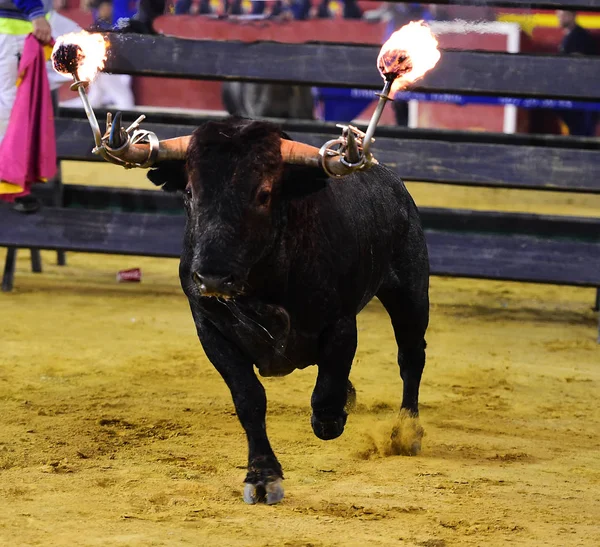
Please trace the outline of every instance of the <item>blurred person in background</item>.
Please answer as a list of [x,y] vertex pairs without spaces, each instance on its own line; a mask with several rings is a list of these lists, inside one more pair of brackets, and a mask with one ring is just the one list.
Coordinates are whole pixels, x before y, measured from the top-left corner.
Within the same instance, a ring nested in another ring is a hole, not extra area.
[[[117,28],[122,31],[127,32],[131,32],[145,34],[156,34],[153,25],[154,20],[165,13],[166,4],[166,0],[139,0],[139,4],[137,4],[136,8],[129,18],[122,18]],[[126,2],[129,0],[118,0],[121,2]]]
[[303,0],[296,2],[289,0],[277,0],[270,2],[263,0],[252,0],[250,14],[256,16],[260,16],[262,15],[269,18],[292,19],[296,18],[295,15],[294,8],[298,9],[301,4],[311,3],[307,0]]
[[[59,14],[56,10],[63,8],[64,0],[15,0],[0,0],[0,144],[6,132],[17,93],[17,84],[20,59],[22,55],[26,37],[31,33],[41,44],[48,45],[60,35],[81,30],[79,26],[69,19]],[[15,209],[24,212],[31,212],[39,209],[39,202],[31,194],[14,199]],[[46,65],[49,86],[51,91],[55,91],[71,78],[58,74],[53,69],[50,60]]]
[[112,16],[111,14],[113,28],[118,28],[122,26],[127,26],[131,18],[135,15],[138,10],[138,0],[113,0],[112,3]]
[[[175,0],[175,6],[174,13],[177,15],[184,15],[192,13],[192,0]],[[212,13],[212,12],[209,0],[201,0],[199,4],[193,13],[197,15],[203,15]]]
[[[560,26],[563,31],[563,38],[559,47],[559,53],[565,55],[596,55],[598,52],[596,44],[594,39],[588,31],[577,24],[576,19],[576,12],[568,10],[557,10],[556,14]],[[598,113],[593,111],[573,110],[559,110],[557,113],[568,129],[570,135],[577,136],[594,136],[596,133],[596,127],[598,119]]]
[[559,25],[563,31],[563,38],[559,47],[560,54],[572,54],[597,55],[597,49],[596,44],[592,36],[588,31],[577,24],[576,20],[577,12],[568,10],[557,10],[556,14],[558,19]]
[[[112,107],[118,110],[129,110],[133,108],[135,104],[133,93],[131,88],[132,78],[130,75],[122,74],[111,74],[100,72],[89,86],[88,93],[89,102],[93,108]],[[111,0],[98,0],[97,3],[91,5],[94,21],[90,29],[93,31],[111,31],[122,17],[115,15],[113,8],[113,4]]]
[[[121,32],[128,32],[144,34],[156,34],[152,25],[154,20],[165,12],[166,0],[114,0],[112,3],[112,30],[117,30]],[[84,11],[97,11],[98,4],[97,0],[80,0],[80,8]],[[97,24],[95,16],[94,25]]]
[[[363,13],[355,0],[343,0],[343,17],[346,19],[360,19],[363,17]],[[329,7],[330,0],[321,0],[315,13],[316,18],[328,18],[332,17]]]
[[101,32],[113,30],[113,6],[111,0],[100,0],[90,5],[93,18],[93,22],[89,30]]
[[[65,0],[53,0],[53,8],[50,12],[48,19],[51,27],[52,38],[55,40],[62,35],[74,32],[78,32],[82,30],[80,26],[72,20],[59,13],[59,10],[65,7]],[[51,59],[47,63],[47,71],[51,92],[55,91],[65,83],[72,82],[72,77],[57,73],[53,68]]]
[[0,0],[0,143],[3,139],[8,123],[12,107],[16,97],[19,60],[22,54],[26,38],[31,32],[41,44],[49,44],[52,39],[52,30],[49,22],[50,12],[52,8],[52,0]]
[[[317,7],[313,9],[312,0],[276,0],[272,1],[260,0],[252,0],[250,15],[262,15],[266,13],[268,18],[275,18],[305,20],[312,17],[323,18],[333,17],[329,8],[330,0],[320,0]],[[166,0],[139,0],[138,11],[118,28],[123,31],[151,34],[156,33],[153,27],[154,20],[165,12],[166,6]],[[358,19],[362,18],[362,11],[358,5],[357,0],[343,0],[343,18]],[[229,15],[243,15],[242,0],[223,0],[223,13]],[[189,14],[192,10],[192,0],[175,0],[175,14]],[[210,0],[201,0],[197,13],[204,14],[211,13]],[[117,0],[121,2],[126,2],[131,0]],[[81,0],[86,3],[90,0]]]

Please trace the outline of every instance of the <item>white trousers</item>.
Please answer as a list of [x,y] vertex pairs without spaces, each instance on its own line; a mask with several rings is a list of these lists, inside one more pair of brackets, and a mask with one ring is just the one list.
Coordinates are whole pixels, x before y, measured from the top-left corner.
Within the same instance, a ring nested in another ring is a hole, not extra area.
[[[76,23],[70,19],[52,10],[49,20],[52,31],[52,37],[56,40],[58,37],[68,33],[82,31],[81,27]],[[52,61],[48,61],[47,66],[47,72],[51,91],[55,90],[65,83],[72,81],[72,77],[63,75],[55,71],[52,66]]]
[[117,110],[126,110],[130,109],[135,105],[133,93],[131,87],[132,78],[128,75],[119,75],[115,74],[99,73],[96,78],[92,81],[88,89],[88,96],[90,103],[93,108],[111,107]]
[[0,34],[0,143],[2,140],[7,128],[10,115],[16,96],[16,82],[18,75],[18,67],[20,56],[23,50],[24,43],[26,36],[22,35],[8,35]]

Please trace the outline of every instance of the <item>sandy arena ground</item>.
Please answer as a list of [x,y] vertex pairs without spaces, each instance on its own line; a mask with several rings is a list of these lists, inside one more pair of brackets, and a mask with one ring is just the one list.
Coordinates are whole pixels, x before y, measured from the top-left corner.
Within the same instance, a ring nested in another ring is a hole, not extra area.
[[[592,310],[594,290],[472,280],[432,279],[428,358],[421,390],[421,422],[425,430],[422,454],[416,457],[386,456],[386,445],[400,400],[401,385],[395,359],[396,350],[387,315],[376,300],[359,317],[359,347],[351,377],[358,391],[358,404],[342,437],[326,443],[315,438],[310,427],[310,397],[316,370],[297,371],[287,378],[263,379],[269,399],[268,425],[273,446],[285,470],[286,499],[278,506],[246,506],[241,499],[247,446],[226,386],[203,355],[177,275],[177,260],[68,254],[69,267],[58,268],[53,253],[43,253],[45,273],[29,273],[26,252],[21,252],[14,293],[0,295],[0,544],[70,546],[332,546],[397,545],[434,547],[523,545],[600,546],[600,347],[596,343],[596,316]],[[139,266],[144,271],[142,284],[116,284],[116,270]]]

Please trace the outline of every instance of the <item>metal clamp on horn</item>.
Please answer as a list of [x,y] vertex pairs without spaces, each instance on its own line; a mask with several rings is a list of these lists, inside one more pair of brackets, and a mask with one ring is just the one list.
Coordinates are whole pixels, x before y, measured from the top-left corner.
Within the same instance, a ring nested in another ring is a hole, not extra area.
[[342,135],[336,139],[330,140],[323,144],[319,150],[319,154],[321,157],[321,165],[326,174],[331,177],[338,178],[343,177],[345,174],[333,173],[329,168],[326,159],[331,157],[338,156],[341,164],[347,168],[347,173],[363,169],[367,169],[379,162],[369,152],[365,153],[363,143],[366,134],[354,126],[348,125],[336,124],[336,127],[342,128]]
[[[107,113],[106,131],[103,137],[98,121],[87,96],[86,89],[89,83],[78,78],[76,71],[72,73],[74,81],[70,89],[78,92],[83,104],[85,112],[91,127],[95,144],[92,152],[107,161],[126,168],[147,167],[153,164],[158,154],[159,146],[159,140],[153,132],[139,129],[141,122],[145,119],[145,115],[139,116],[127,129],[123,129],[121,125],[122,114],[118,111],[113,121],[112,113]],[[122,159],[122,157],[133,144],[149,144],[148,156],[144,161],[137,163]]]
[[[159,151],[159,140],[155,133],[147,130],[138,129],[141,123],[145,118],[145,114],[140,116],[126,129],[122,128],[121,121],[122,116],[121,112],[117,112],[113,120],[111,112],[107,114],[106,133],[102,138],[100,144],[93,149],[93,153],[101,155],[106,159],[125,168],[146,168],[152,166],[156,161]],[[127,161],[121,158],[127,153],[131,146],[137,144],[145,144],[149,145],[147,157],[144,161],[138,162]]]

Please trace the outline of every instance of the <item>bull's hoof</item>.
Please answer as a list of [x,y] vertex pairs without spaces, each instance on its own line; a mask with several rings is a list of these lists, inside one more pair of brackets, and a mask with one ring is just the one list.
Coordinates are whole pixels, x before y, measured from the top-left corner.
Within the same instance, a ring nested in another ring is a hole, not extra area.
[[244,502],[248,504],[265,503],[269,505],[275,504],[281,501],[284,496],[284,492],[281,479],[276,479],[275,481],[263,482],[255,484],[247,483],[245,485],[243,496]]
[[331,440],[337,438],[343,433],[347,417],[345,414],[337,417],[329,417],[326,419],[322,420],[318,418],[313,413],[311,420],[311,424],[315,435],[322,440]]

